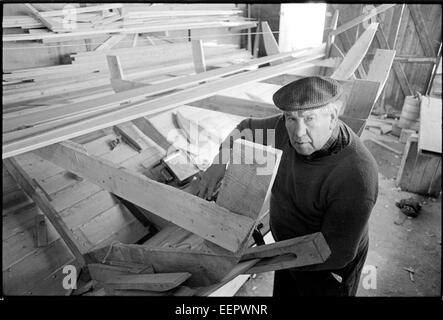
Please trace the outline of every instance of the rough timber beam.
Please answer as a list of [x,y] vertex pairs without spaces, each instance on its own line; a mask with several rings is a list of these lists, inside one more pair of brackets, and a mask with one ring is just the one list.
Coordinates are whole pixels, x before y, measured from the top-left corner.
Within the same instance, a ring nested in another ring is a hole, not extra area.
[[167,185],[160,183],[104,160],[94,156],[85,154],[72,148],[62,142],[35,151],[38,155],[68,170],[129,201],[174,223],[179,226],[204,238],[232,252],[237,252],[254,225],[255,221],[247,217],[232,213],[228,210],[217,205]]

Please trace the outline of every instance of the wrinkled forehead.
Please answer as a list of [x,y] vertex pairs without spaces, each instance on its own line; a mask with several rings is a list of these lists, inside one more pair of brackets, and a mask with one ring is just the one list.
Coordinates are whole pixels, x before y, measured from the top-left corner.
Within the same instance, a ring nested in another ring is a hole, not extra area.
[[303,118],[308,116],[322,114],[326,113],[329,109],[328,110],[327,105],[324,106],[319,108],[318,108],[310,110],[287,111],[285,111],[283,112],[286,117],[295,118]]

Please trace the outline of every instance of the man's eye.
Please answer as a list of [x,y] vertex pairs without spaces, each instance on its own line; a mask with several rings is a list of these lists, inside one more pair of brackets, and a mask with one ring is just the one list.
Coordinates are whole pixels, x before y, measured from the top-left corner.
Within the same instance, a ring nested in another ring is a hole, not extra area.
[[310,117],[305,118],[305,120],[309,122],[310,121],[314,120],[316,118],[312,116]]

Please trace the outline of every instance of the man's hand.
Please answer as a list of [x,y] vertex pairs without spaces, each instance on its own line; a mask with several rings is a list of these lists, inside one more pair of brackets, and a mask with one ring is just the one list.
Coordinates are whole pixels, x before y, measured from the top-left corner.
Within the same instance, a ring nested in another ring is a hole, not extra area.
[[197,196],[207,200],[211,200],[214,192],[218,187],[221,181],[224,176],[226,169],[226,164],[213,164],[202,174],[199,185],[199,190]]

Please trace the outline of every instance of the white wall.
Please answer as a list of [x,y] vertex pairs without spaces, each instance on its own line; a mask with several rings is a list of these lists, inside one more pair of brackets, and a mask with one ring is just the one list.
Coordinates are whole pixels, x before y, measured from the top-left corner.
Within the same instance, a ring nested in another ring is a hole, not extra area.
[[[283,52],[317,46],[322,43],[326,10],[326,3],[287,3],[281,4],[280,21],[279,50]],[[296,74],[304,74],[309,75],[318,73],[318,68],[314,68],[304,70],[303,73],[299,72]]]

